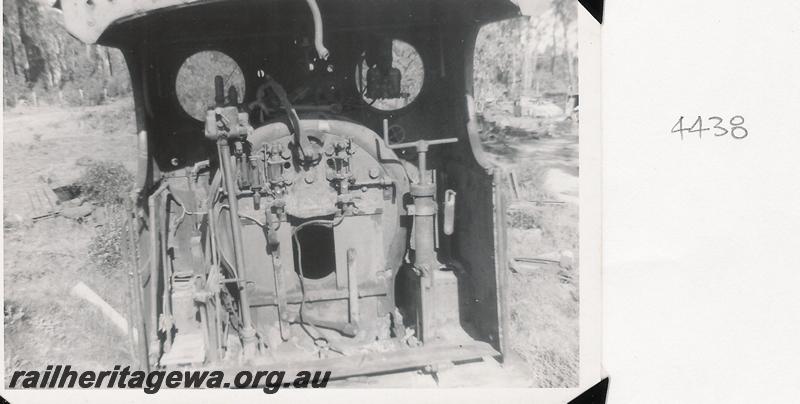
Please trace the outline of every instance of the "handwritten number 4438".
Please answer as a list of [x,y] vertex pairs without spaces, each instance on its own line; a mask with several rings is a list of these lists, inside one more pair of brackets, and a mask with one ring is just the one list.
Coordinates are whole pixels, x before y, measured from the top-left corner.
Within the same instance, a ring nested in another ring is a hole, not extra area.
[[721,137],[730,134],[733,139],[745,139],[748,135],[748,131],[744,126],[744,118],[739,115],[732,117],[727,123],[721,118],[716,116],[708,117],[705,126],[703,120],[699,115],[691,126],[685,126],[685,117],[681,116],[672,128],[671,133],[679,133],[683,140],[685,133],[691,134],[696,133],[700,139],[705,131],[714,131],[712,136]]

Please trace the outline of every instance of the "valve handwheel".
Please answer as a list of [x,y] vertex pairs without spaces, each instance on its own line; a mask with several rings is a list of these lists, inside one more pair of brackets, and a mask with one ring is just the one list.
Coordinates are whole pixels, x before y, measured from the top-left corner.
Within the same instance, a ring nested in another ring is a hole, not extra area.
[[388,133],[387,137],[390,143],[395,143],[402,142],[405,138],[406,135],[405,130],[402,126],[396,124],[392,125],[388,128]]

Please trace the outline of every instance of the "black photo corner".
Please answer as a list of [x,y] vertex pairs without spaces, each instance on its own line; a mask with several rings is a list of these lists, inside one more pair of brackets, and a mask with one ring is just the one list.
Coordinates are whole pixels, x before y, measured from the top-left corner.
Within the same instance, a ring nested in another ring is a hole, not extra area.
[[606,377],[590,388],[569,402],[569,404],[605,404],[607,394],[609,379]]
[[603,20],[603,12],[604,0],[579,0],[579,2],[598,22],[602,24]]

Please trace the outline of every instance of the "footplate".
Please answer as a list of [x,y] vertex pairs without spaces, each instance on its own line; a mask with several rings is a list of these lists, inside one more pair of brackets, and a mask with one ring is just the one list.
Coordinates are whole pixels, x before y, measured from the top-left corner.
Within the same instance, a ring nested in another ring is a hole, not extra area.
[[[423,347],[402,349],[389,352],[372,353],[342,357],[298,362],[274,362],[262,365],[266,368],[285,371],[289,374],[295,374],[300,371],[331,371],[331,379],[342,379],[357,376],[365,376],[384,373],[421,369],[427,366],[447,362],[459,363],[491,357],[497,357],[502,355],[488,344],[483,342],[474,341],[462,344],[429,344]],[[250,367],[235,370],[252,370]]]

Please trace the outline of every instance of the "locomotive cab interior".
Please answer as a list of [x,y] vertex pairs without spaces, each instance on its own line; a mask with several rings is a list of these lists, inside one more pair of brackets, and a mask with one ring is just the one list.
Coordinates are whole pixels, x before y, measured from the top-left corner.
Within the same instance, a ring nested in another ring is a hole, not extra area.
[[472,93],[472,52],[479,27],[486,23],[518,15],[519,9],[510,1],[373,1],[337,0],[187,1],[124,14],[125,6],[108,12],[103,1],[63,3],[64,12],[95,23],[71,27],[86,40],[122,49],[131,74],[139,136],[139,166],[136,189],[131,196],[131,246],[135,251],[131,289],[136,312],[138,362],[144,368],[190,366],[284,364],[333,369],[333,378],[417,368],[436,369],[437,364],[495,358],[502,361],[506,353],[508,312],[503,294],[506,274],[504,206],[499,189],[500,172],[484,159],[475,126]]

